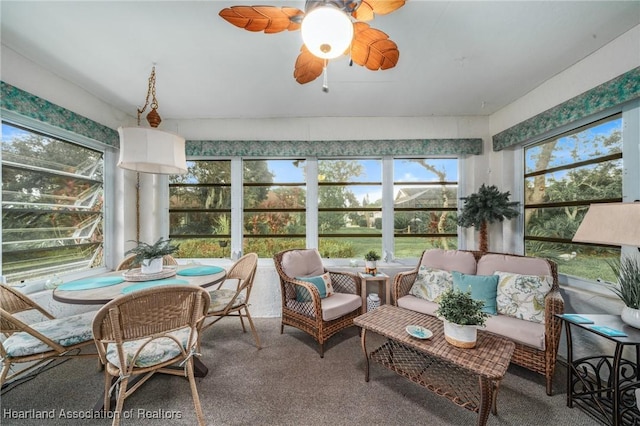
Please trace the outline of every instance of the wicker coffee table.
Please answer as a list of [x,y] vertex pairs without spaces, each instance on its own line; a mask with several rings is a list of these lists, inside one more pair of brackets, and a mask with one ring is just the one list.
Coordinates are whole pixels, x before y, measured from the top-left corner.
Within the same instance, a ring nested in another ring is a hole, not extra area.
[[[496,397],[499,384],[509,365],[515,346],[512,341],[490,333],[479,331],[477,345],[472,349],[460,349],[445,342],[442,321],[434,317],[389,305],[383,305],[354,319],[354,324],[362,328],[361,343],[366,359],[365,381],[369,382],[369,360],[374,361],[464,408],[478,413],[477,425],[486,425],[490,409],[496,415]],[[433,335],[430,339],[420,340],[409,335],[405,329],[407,325],[419,325],[432,331]],[[388,338],[384,344],[371,352],[367,352],[366,343],[367,330]]]

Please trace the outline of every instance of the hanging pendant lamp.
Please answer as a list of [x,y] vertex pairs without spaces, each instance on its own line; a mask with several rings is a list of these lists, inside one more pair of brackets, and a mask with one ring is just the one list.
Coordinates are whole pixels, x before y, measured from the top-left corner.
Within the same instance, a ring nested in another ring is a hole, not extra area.
[[[185,139],[179,135],[157,129],[161,121],[160,116],[157,111],[158,105],[155,92],[155,65],[150,75],[147,95],[144,107],[137,110],[138,116],[138,127],[122,127],[118,128],[120,139],[120,157],[117,165],[121,168],[144,173],[161,174],[187,174],[187,169],[185,149]],[[151,110],[147,116],[147,121],[151,127],[140,127],[140,118],[148,106],[150,97],[152,97],[150,106]]]

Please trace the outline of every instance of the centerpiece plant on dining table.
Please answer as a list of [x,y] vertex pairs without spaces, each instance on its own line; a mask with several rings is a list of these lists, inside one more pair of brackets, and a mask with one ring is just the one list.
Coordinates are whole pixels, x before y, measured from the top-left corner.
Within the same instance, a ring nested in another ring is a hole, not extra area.
[[143,273],[154,273],[162,271],[163,263],[163,256],[175,253],[179,249],[179,245],[172,244],[169,238],[165,239],[161,237],[153,245],[141,241],[137,241],[137,246],[127,251],[124,255],[135,254],[131,264],[134,265],[140,265]]

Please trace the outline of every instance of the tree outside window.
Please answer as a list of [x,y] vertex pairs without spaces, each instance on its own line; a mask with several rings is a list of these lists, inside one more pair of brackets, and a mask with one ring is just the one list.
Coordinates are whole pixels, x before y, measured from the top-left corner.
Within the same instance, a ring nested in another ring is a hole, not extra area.
[[525,149],[525,172],[524,183],[525,205],[525,251],[527,255],[546,257],[557,261],[559,272],[593,280],[600,279],[616,281],[605,259],[619,257],[620,249],[616,247],[574,243],[571,240],[591,203],[622,201],[622,178],[623,164],[622,141],[622,117],[618,114],[531,146]]

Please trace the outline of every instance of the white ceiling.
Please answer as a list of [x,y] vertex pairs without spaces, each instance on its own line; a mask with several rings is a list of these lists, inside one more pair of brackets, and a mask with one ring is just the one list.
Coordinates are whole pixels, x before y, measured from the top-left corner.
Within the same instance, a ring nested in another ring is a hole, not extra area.
[[399,46],[400,58],[397,67],[384,71],[371,71],[356,65],[349,67],[346,56],[329,64],[329,94],[322,91],[322,78],[302,86],[293,79],[293,67],[301,45],[300,31],[273,34],[253,33],[234,27],[218,16],[220,9],[233,5],[266,4],[304,8],[304,1],[257,0],[239,1],[27,1],[1,0],[1,40],[4,45],[77,85],[106,102],[131,115],[144,103],[151,66],[156,62],[158,110],[163,119],[361,116],[365,117],[490,115],[640,23],[640,1],[430,1],[408,0],[404,6],[391,14],[377,17],[369,24],[387,33]]

